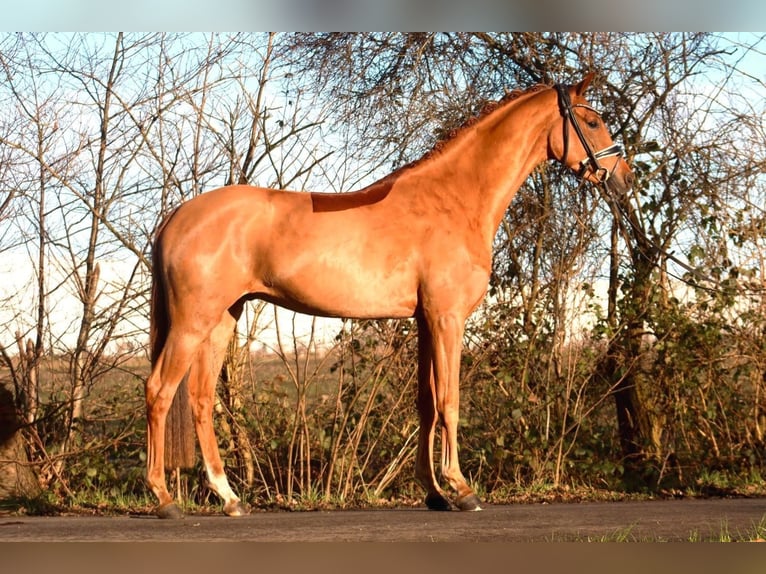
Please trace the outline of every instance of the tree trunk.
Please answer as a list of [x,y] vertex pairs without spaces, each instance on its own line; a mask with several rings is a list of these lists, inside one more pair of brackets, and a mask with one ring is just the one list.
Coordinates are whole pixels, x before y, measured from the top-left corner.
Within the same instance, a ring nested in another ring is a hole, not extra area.
[[640,345],[642,333],[639,327],[634,326],[627,329],[628,333],[618,342],[610,355],[610,361],[613,365],[610,370],[614,383],[614,394],[621,449],[624,457],[629,461],[639,462],[656,453],[660,445],[655,444],[656,433],[650,407],[645,396],[649,382],[644,375],[639,357],[642,352]]
[[23,423],[15,407],[12,392],[0,385],[0,500],[27,498],[35,498],[41,494],[40,485],[29,461],[28,455],[25,448],[22,430]]
[[607,321],[613,334],[603,366],[603,374],[613,391],[621,450],[625,462],[626,480],[644,482],[647,476],[645,465],[661,455],[661,423],[653,411],[652,393],[656,391],[655,384],[647,375],[647,365],[645,360],[644,325],[648,310],[652,308],[651,299],[651,275],[656,263],[655,251],[644,235],[637,234],[638,220],[633,212],[626,208],[625,213],[633,219],[632,234],[625,234],[626,241],[632,240],[637,247],[631,250],[633,275],[623,301],[618,302],[619,282],[619,223],[616,218],[613,223],[611,235],[609,300]]

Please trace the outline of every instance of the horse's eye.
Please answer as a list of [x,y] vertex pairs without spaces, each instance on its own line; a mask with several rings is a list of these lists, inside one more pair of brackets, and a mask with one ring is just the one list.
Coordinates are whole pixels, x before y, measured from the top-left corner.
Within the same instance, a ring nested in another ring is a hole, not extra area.
[[593,119],[589,120],[587,122],[588,127],[592,129],[596,129],[599,125],[599,123],[597,120]]

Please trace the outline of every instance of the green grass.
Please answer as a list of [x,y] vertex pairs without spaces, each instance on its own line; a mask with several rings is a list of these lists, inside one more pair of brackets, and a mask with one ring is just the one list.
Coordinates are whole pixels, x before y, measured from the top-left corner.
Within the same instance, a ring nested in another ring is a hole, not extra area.
[[603,543],[621,543],[632,542],[648,543],[671,542],[710,543],[751,542],[766,542],[766,514],[759,521],[743,531],[738,530],[733,533],[727,520],[722,520],[717,531],[711,531],[706,534],[696,529],[689,532],[687,538],[680,540],[674,539],[670,540],[664,537],[644,533],[640,534],[636,532],[636,524],[631,524],[603,534],[589,535],[560,535],[554,534],[545,540],[548,542],[580,542]]

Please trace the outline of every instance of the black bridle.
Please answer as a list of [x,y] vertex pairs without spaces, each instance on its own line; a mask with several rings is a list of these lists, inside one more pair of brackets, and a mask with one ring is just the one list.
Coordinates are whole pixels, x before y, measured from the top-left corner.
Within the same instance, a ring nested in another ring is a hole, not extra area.
[[[614,156],[622,157],[625,149],[619,144],[614,144],[595,153],[585,136],[572,108],[581,107],[600,115],[596,110],[585,104],[572,104],[568,87],[557,83],[555,87],[558,94],[558,101],[563,120],[563,136],[564,150],[560,161],[565,164],[568,153],[569,135],[568,122],[571,123],[586,153],[587,157],[580,162],[580,169],[577,175],[582,178],[587,170],[591,169],[599,184],[605,184],[616,169],[617,161],[612,171],[600,166],[598,159]],[[611,209],[616,213],[615,217],[624,234],[628,234],[624,222],[625,220],[634,232],[645,244],[662,253],[665,257],[679,265],[700,282],[716,283],[713,279],[681,260],[649,238],[635,219],[625,210],[620,201],[613,201],[609,202]],[[673,276],[683,282],[710,292],[717,292],[718,290],[670,273]],[[603,185],[602,193],[607,191],[607,186]],[[626,237],[626,243],[630,246],[630,241]],[[643,255],[649,259],[648,254]]]
[[587,155],[585,159],[581,160],[578,177],[582,177],[589,168],[600,184],[608,181],[617,165],[610,171],[600,165],[598,160],[606,157],[615,156],[622,157],[624,153],[623,147],[616,143],[606,148],[594,152],[590,144],[586,138],[575,114],[573,108],[580,107],[590,110],[599,115],[593,108],[584,104],[572,104],[568,87],[560,84],[555,84],[558,95],[558,101],[561,113],[564,119],[563,124],[563,137],[564,149],[561,162],[565,164],[568,153],[569,141],[569,135],[568,122],[572,125]]

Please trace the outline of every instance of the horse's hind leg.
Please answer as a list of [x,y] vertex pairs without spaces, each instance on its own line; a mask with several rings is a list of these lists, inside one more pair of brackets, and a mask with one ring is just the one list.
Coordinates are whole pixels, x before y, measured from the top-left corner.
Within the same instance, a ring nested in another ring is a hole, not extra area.
[[166,485],[164,463],[166,418],[177,389],[187,370],[198,345],[198,339],[192,336],[179,335],[179,330],[170,333],[163,349],[158,358],[146,383],[147,433],[147,470],[146,479],[149,486],[157,498],[159,503],[157,513],[161,518],[181,518],[181,512],[175,505]]
[[219,324],[215,327],[206,341],[201,345],[190,370],[189,388],[197,435],[210,487],[222,500],[224,513],[230,516],[240,516],[248,513],[229,485],[219,451],[213,425],[213,412],[217,379],[225,357],[227,345],[233,334],[234,328],[243,306],[238,304],[225,313]]

